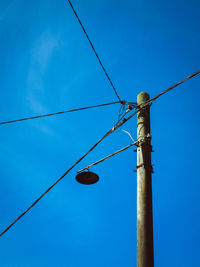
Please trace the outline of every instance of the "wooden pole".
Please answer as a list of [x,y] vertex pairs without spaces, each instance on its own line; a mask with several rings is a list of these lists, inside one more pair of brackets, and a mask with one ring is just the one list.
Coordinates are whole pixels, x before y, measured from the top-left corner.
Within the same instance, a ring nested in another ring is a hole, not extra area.
[[[152,149],[151,145],[150,124],[150,106],[148,105],[138,112],[137,119],[137,138],[138,142],[137,153],[137,267],[154,267],[153,238],[153,225],[152,202],[152,181],[151,176],[152,172],[151,159],[151,153]],[[148,100],[149,100],[149,95],[145,92],[141,92],[137,98],[137,103],[140,104]]]

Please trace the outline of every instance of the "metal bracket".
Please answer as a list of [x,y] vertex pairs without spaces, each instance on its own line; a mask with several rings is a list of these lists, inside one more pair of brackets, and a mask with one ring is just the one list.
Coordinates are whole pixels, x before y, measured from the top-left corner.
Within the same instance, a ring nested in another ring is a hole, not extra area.
[[[137,169],[143,166],[146,166],[144,165],[146,164],[142,163],[136,166],[136,170],[133,170],[133,172],[137,172]],[[152,165],[150,166],[151,172],[152,173],[154,173]]]

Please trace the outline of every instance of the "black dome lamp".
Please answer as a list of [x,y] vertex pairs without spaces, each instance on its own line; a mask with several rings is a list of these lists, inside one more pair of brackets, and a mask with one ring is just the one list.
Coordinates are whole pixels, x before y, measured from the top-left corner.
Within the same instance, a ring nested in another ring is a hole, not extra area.
[[[133,145],[137,145],[137,142],[133,142],[133,143],[117,151],[112,154],[107,156],[96,162],[78,171],[76,177],[76,181],[82,184],[89,185],[93,184],[99,181],[99,177],[98,175],[94,173],[89,171],[89,168],[98,164],[119,153],[133,146]],[[134,141],[133,138],[132,140]]]
[[99,177],[98,175],[94,173],[89,171],[89,168],[88,171],[81,172],[76,175],[76,178],[77,182],[82,183],[80,184],[90,185],[95,183],[99,181]]

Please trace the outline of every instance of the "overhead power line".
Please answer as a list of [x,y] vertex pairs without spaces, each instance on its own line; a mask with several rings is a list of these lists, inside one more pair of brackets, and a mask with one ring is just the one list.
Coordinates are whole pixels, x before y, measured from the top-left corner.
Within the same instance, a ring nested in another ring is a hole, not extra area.
[[23,118],[9,121],[1,122],[0,121],[0,125],[12,123],[28,120],[36,119],[46,117],[58,115],[62,114],[67,113],[78,111],[80,111],[93,108],[101,107],[115,104],[119,103],[121,102],[109,102],[111,103],[106,103],[98,105],[84,107],[76,109],[69,110],[57,112],[55,113],[51,113],[43,115],[41,115],[30,117]]
[[[121,101],[119,101],[115,102],[105,103],[103,104],[91,106],[75,109],[58,112],[54,113],[50,113],[48,114],[36,116],[23,118],[9,121],[1,122],[0,121],[0,125],[11,123],[13,123],[28,120],[51,116],[58,115],[62,114],[67,113],[84,110],[87,109],[95,108],[104,106],[111,105],[119,103],[121,103]],[[166,93],[183,83],[192,78],[200,73],[200,70],[199,70],[194,73],[190,75],[181,81],[171,86],[154,97],[144,103],[151,103],[155,100],[161,96]],[[125,113],[121,119],[126,115],[126,111]],[[136,103],[134,103],[134,106],[137,107]]]
[[[53,184],[41,195],[18,217],[2,232],[1,231],[0,236],[2,236],[4,234],[18,221],[32,208],[40,201],[40,199],[44,197],[51,189],[69,173],[75,166],[87,156],[90,152],[94,150],[98,144],[102,142],[103,140],[128,121],[140,111],[143,109],[162,95],[167,92],[186,81],[198,74],[200,73],[200,71],[198,71],[193,74],[189,76],[180,82],[174,85],[163,91],[162,92],[151,99],[150,100],[143,103],[142,106],[138,106],[136,111],[126,118],[121,118],[100,140],[96,143],[80,158],[60,177],[57,181]],[[126,114],[131,111],[129,110]]]
[[91,47],[95,54],[95,55],[97,58],[99,62],[99,63],[103,70],[115,93],[119,101],[121,102],[121,100],[113,83],[101,60],[99,56],[96,51],[96,50],[87,33],[85,28],[82,23],[70,0],[68,0],[69,3],[79,23],[85,35],[89,42]]
[[173,85],[162,92],[153,98],[152,97],[151,102],[155,100],[164,94],[168,92],[176,87],[181,84],[192,78],[200,73],[200,70],[199,70],[194,73],[190,75],[181,81],[177,83],[174,85]]
[[194,73],[190,75],[181,81],[171,86],[154,97],[144,103],[151,103],[161,96],[173,89],[183,83],[192,78],[200,73],[200,70],[199,70]]
[[[123,121],[119,122],[112,127],[103,137],[90,148],[87,152],[72,165],[58,180],[54,183],[41,195],[32,203],[29,207],[6,228],[0,235],[1,236],[4,234],[18,221],[32,208],[49,192],[52,188],[68,174],[77,164],[81,161],[100,143],[107,137],[122,125],[126,122],[125,118]],[[132,118],[130,117],[126,119],[129,120],[127,119]]]

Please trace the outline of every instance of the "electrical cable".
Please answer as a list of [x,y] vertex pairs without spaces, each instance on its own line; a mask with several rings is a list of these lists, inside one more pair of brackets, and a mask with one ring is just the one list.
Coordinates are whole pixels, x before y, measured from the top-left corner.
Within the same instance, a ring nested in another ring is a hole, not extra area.
[[110,105],[120,103],[119,101],[117,102],[112,102],[98,105],[85,107],[76,109],[69,110],[53,113],[42,115],[30,117],[23,118],[9,121],[1,122],[0,121],[0,125],[11,123],[12,123],[28,120],[40,118],[47,117],[51,116],[58,115],[66,113],[78,111],[94,108]]
[[124,116],[125,113],[126,115],[126,110],[130,109],[128,108],[132,109],[133,107],[134,106],[129,104],[125,101],[126,100],[122,101],[118,114],[118,120]]
[[[143,105],[138,106],[136,111],[126,118],[120,118],[120,119],[104,136],[96,143],[80,158],[60,177],[57,181],[53,184],[41,195],[18,217],[3,231],[0,233],[0,237],[4,234],[18,221],[34,206],[38,203],[38,201],[48,193],[52,188],[70,172],[78,163],[82,160],[100,143],[108,136],[120,127],[134,116],[140,111],[143,109],[155,100],[162,95],[175,87],[180,84],[200,73],[200,71],[198,71],[193,74],[189,76],[180,82],[170,87],[162,92],[151,99],[142,104]],[[132,110],[128,110],[126,113],[126,114],[131,111]]]
[[0,233],[0,237],[4,234],[18,221],[32,208],[40,201],[40,199],[44,197],[52,188],[68,174],[73,168],[89,154],[94,148],[108,136],[112,133],[127,121],[125,120],[121,121],[123,122],[118,122],[96,143],[80,158],[64,173],[63,174],[60,178],[53,183],[47,190],[34,201],[26,210],[11,223],[5,230]]
[[129,135],[129,136],[133,142],[135,142],[133,138],[129,132],[123,129],[119,129],[122,131]]
[[154,101],[155,100],[167,92],[173,89],[179,85],[183,83],[192,78],[200,73],[200,70],[199,70],[194,73],[190,75],[181,81],[177,83],[174,85],[173,85],[162,92],[156,96],[152,98],[150,102]]
[[82,23],[70,0],[68,0],[69,3],[79,23],[85,35],[89,42],[91,47],[94,52],[94,53],[98,60],[100,65],[102,68],[107,78],[111,85],[111,86],[113,89],[117,97],[120,102],[122,101],[119,96],[115,87],[103,64],[97,53],[95,48],[94,47],[94,46],[85,29],[85,28]]
[[144,104],[145,103],[151,103],[164,94],[168,92],[176,87],[181,84],[192,78],[200,73],[200,70],[199,70],[194,73],[190,75],[181,81],[171,86],[154,97],[149,100],[148,100],[143,103],[138,104],[140,105],[138,105],[134,107],[138,107]]
[[101,159],[90,165],[89,165],[86,167],[78,171],[77,173],[79,173],[85,170],[90,170],[88,169],[104,161],[117,154],[124,151],[129,148],[133,146],[133,145],[137,146],[138,141],[137,141],[133,143],[113,153]]

